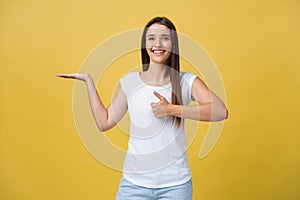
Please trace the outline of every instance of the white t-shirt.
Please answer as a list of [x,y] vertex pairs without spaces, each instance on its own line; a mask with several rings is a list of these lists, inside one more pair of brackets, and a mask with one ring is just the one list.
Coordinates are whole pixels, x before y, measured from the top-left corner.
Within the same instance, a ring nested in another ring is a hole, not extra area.
[[[130,117],[130,138],[128,144],[128,148],[123,168],[123,177],[134,184],[145,187],[152,188],[156,188],[167,187],[182,184],[189,180],[191,176],[186,154],[186,141],[184,131],[184,119],[182,119],[181,126],[177,127],[172,117],[157,118],[153,115],[150,103],[160,101],[152,92],[156,91],[166,98],[170,103],[172,88],[171,83],[161,86],[151,86],[145,83],[140,77],[139,72],[130,72],[120,80],[121,87],[126,95],[128,104],[128,109]],[[186,72],[181,72],[180,75],[183,105],[188,105],[192,100],[192,85],[196,75]]]

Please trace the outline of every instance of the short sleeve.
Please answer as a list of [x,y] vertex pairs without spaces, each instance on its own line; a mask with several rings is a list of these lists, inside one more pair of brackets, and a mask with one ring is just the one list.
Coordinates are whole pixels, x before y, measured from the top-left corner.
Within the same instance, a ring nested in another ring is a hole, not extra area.
[[126,96],[129,97],[131,93],[135,89],[137,82],[137,80],[138,72],[130,72],[125,75],[125,76],[120,79],[120,83],[121,87],[123,90]]
[[128,91],[126,85],[126,79],[128,79],[128,74],[124,76],[120,79],[119,83],[120,81],[120,85],[126,96],[128,96]]
[[182,93],[183,105],[188,105],[189,103],[194,101],[193,97],[192,96],[192,86],[194,82],[195,78],[197,78],[197,75],[193,74],[189,72],[181,72],[181,85]]

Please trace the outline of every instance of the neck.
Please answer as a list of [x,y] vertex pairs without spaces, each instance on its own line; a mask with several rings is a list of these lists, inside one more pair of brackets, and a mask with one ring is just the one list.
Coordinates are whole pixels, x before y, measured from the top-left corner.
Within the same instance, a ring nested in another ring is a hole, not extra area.
[[152,81],[162,82],[166,80],[165,79],[169,76],[169,69],[168,71],[169,67],[167,65],[159,64],[150,63],[149,65],[149,69],[147,71],[152,78],[153,79]]

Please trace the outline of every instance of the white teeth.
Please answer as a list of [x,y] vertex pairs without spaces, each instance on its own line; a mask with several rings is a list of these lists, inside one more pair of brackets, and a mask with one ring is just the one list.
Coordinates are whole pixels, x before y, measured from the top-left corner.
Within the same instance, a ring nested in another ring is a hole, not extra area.
[[154,53],[163,53],[165,51],[161,50],[153,50]]

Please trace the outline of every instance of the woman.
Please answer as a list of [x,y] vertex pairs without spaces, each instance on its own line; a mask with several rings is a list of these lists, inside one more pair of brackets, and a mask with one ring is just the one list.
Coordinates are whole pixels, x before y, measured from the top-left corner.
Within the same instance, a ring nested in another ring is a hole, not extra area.
[[[207,87],[198,77],[190,73],[180,72],[178,39],[175,27],[171,21],[164,17],[157,17],[148,22],[143,32],[141,53],[142,53],[143,72],[130,72],[120,80],[120,86],[114,98],[109,106],[105,108],[96,90],[93,80],[89,74],[57,74],[58,77],[79,79],[86,83],[91,107],[95,120],[100,131],[105,131],[115,126],[128,110],[130,114],[130,137],[123,169],[123,177],[121,181],[116,199],[120,200],[151,199],[165,199],[192,200],[192,190],[191,175],[185,150],[186,144],[184,130],[184,119],[190,119],[202,121],[219,121],[227,118],[227,110],[223,102],[213,93]],[[192,101],[197,101],[197,105],[188,105]]]

